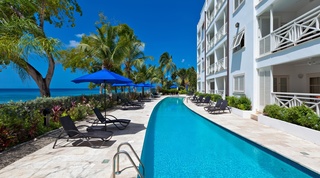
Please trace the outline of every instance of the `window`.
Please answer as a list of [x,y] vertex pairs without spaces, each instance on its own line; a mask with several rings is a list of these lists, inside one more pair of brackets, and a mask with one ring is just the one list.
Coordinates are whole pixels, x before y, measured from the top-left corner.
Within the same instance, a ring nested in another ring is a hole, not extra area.
[[243,0],[234,0],[234,10],[237,10],[240,5],[245,1]]
[[243,48],[245,45],[244,38],[245,40],[245,31],[244,30],[240,31],[234,38],[233,43],[233,52],[235,52]]
[[273,81],[273,91],[276,92],[288,92],[288,85],[289,77],[287,76],[274,76]]
[[310,93],[320,93],[320,77],[310,77],[309,81],[310,85],[309,87]]
[[244,75],[238,75],[240,76],[235,76],[234,79],[234,92],[239,92],[243,93],[244,91]]

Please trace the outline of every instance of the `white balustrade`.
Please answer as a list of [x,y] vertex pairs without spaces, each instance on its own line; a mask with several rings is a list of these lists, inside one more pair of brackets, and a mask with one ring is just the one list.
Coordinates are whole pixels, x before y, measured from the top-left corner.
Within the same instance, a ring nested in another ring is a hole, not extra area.
[[220,40],[226,33],[226,28],[225,28],[227,23],[226,23],[222,26],[221,26],[219,30],[218,29],[216,36],[215,34],[216,42]]
[[312,109],[320,116],[320,94],[310,93],[297,93],[277,92],[272,92],[271,94],[274,103],[280,106],[288,108],[291,107],[300,106],[303,104]]
[[309,40],[320,37],[320,6],[319,6],[308,12],[288,23],[282,26],[260,40],[260,55],[263,55],[290,47]]

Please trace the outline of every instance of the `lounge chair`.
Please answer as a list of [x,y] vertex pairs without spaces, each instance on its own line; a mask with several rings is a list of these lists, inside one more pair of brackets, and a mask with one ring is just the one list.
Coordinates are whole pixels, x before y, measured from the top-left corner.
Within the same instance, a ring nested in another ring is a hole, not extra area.
[[199,103],[203,101],[203,96],[202,95],[197,98],[195,98],[197,99],[191,102],[195,103]]
[[161,96],[161,95],[155,92],[153,93],[151,93],[151,97],[156,98],[162,97]]
[[223,100],[222,99],[218,99],[217,102],[216,101],[214,105],[210,104],[210,105],[204,107],[204,110],[207,111],[208,111],[208,108],[219,108]]
[[219,108],[218,106],[217,108],[215,107],[208,108],[208,109],[207,111],[212,114],[217,113],[217,112],[220,113],[226,111],[224,110],[229,110],[230,114],[231,113],[231,109],[228,105],[228,101],[227,100],[223,100]]
[[140,100],[140,102],[138,99],[138,102],[134,102],[129,100],[130,99],[124,98],[126,99],[122,99],[122,108],[125,109],[131,108],[135,109],[139,109],[143,108],[145,103]]
[[122,130],[126,128],[129,124],[131,120],[127,119],[119,119],[116,117],[112,115],[107,115],[104,117],[98,108],[94,108],[93,110],[97,118],[93,123],[92,126],[95,126],[99,124],[104,124],[104,127],[106,131],[107,129],[107,124],[111,123],[115,125],[119,130]]
[[191,101],[192,101],[192,102],[197,100],[197,95],[195,93],[194,95],[187,98]]
[[[97,138],[102,140],[103,141],[101,147],[105,141],[109,141],[112,138],[113,132],[109,131],[105,131],[101,130],[90,129],[91,127],[85,125],[81,125],[77,127],[69,116],[65,116],[59,118],[61,124],[63,128],[62,130],[61,128],[61,132],[57,138],[54,143],[53,148],[55,148],[56,144],[59,139],[63,139],[63,138],[67,139],[67,142],[70,139],[82,139],[80,140],[82,141],[76,145],[78,145],[83,142],[85,141],[81,140],[84,139],[89,143],[91,147],[95,147],[94,146],[90,141],[91,138]],[[87,127],[87,131],[79,131],[79,129],[77,129],[81,127]]]
[[211,103],[211,96],[207,96],[204,98],[205,99],[199,102],[196,102],[196,105],[209,104]]

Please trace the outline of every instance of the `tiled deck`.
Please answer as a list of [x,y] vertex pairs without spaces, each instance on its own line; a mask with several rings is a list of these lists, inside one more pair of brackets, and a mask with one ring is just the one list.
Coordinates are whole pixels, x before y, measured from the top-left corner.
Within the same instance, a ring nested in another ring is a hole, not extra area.
[[[0,170],[0,177],[33,177],[31,178],[43,177],[112,177],[112,168],[113,164],[112,160],[118,145],[124,142],[129,142],[136,151],[138,155],[141,155],[144,137],[149,118],[155,105],[162,99],[156,99],[151,102],[146,102],[145,108],[140,110],[115,110],[109,113],[121,118],[129,118],[132,120],[129,126],[124,130],[118,130],[111,126],[109,127],[114,133],[113,139],[100,148],[91,148],[85,145],[81,146],[74,146],[67,144],[65,140],[59,140],[56,148],[52,149],[53,143],[33,153]],[[191,109],[219,125],[282,155],[302,165],[320,173],[320,146],[266,126],[262,125],[255,121],[250,119],[244,119],[229,113],[213,115],[205,112],[201,106],[197,106],[189,101],[185,100],[185,104]],[[123,171],[118,177],[136,177],[136,173],[132,167]],[[122,155],[120,161],[120,169],[130,166],[129,161]],[[123,147],[126,151],[130,152],[127,147]],[[78,124],[84,124],[85,122]]]

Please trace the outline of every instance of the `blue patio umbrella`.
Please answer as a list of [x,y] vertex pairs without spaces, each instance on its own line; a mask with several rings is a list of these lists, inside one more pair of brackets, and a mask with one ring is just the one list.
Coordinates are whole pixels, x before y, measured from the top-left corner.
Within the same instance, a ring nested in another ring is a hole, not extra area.
[[111,85],[114,87],[122,87],[129,86],[129,93],[130,91],[130,86],[136,86],[136,84],[132,83],[115,83]]
[[146,83],[140,83],[136,84],[136,87],[142,87],[142,95],[144,95],[144,88],[146,87],[147,88],[151,88],[151,85]]
[[136,84],[132,83],[115,83],[113,84],[111,85],[116,87],[117,86],[136,86]]
[[171,85],[170,87],[171,89],[173,88],[177,88],[179,87],[175,85]]
[[119,84],[128,83],[132,83],[133,81],[125,77],[113,72],[106,69],[103,69],[94,73],[88,74],[80,77],[73,80],[71,81],[75,83],[90,82],[97,84],[106,83],[114,84],[115,83]]
[[[75,83],[91,82],[97,84],[108,84],[106,83],[112,84],[116,83],[121,84],[129,83],[133,83],[133,81],[125,77],[113,72],[106,69],[102,69],[102,70],[89,74],[79,77],[71,81]],[[105,116],[106,114],[106,93],[104,90],[105,100],[104,98],[105,110]]]

